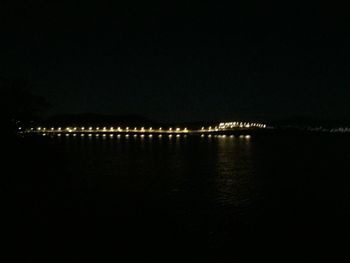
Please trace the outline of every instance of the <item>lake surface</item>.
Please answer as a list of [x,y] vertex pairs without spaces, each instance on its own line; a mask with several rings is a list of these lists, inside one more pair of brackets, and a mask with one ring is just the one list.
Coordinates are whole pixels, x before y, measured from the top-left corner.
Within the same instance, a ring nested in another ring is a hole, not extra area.
[[50,137],[23,139],[8,151],[8,159],[3,166],[10,169],[3,178],[2,199],[8,225],[15,230],[9,234],[9,243],[14,244],[25,259],[74,262],[84,259],[100,262],[110,259],[133,259],[192,260],[216,262],[255,262],[263,260],[286,262],[316,262],[331,260],[339,262],[349,262],[350,212],[350,136],[333,134],[292,134],[270,133],[243,138],[190,136],[177,138],[91,137]]

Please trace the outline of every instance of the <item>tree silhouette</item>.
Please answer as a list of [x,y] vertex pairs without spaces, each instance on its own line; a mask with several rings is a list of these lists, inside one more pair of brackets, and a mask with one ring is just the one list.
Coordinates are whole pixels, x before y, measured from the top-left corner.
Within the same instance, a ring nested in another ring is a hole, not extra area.
[[39,117],[39,115],[43,110],[47,109],[49,105],[45,98],[35,94],[31,90],[31,86],[28,81],[21,79],[14,79],[0,78],[0,116],[1,120],[5,127],[5,132],[13,133],[13,132],[18,124],[25,125],[31,121]]

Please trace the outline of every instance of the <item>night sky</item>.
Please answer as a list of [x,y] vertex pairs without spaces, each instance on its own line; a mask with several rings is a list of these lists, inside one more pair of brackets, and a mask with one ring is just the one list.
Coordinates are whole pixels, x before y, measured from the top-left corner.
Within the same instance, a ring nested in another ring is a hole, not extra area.
[[230,5],[217,1],[161,1],[157,2],[143,1],[100,1],[93,3],[86,1],[1,1],[0,6],[0,76],[25,78],[33,85],[35,92],[46,97],[51,104],[48,114],[77,113],[140,114],[156,120],[170,121],[222,120],[249,119],[266,120],[302,116],[321,119],[350,120],[350,110],[349,64],[350,52],[349,22],[347,8],[333,1],[326,5],[297,4],[292,1],[281,4],[268,4],[264,1],[231,1]]

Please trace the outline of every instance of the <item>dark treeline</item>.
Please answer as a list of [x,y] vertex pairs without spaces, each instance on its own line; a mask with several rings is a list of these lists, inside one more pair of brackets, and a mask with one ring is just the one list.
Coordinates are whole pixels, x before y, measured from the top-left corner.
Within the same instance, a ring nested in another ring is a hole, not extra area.
[[0,118],[3,125],[2,132],[10,135],[15,133],[16,128],[20,125],[25,125],[39,118],[40,114],[50,106],[46,99],[32,92],[32,87],[29,82],[23,79],[6,78],[2,77],[0,80]]

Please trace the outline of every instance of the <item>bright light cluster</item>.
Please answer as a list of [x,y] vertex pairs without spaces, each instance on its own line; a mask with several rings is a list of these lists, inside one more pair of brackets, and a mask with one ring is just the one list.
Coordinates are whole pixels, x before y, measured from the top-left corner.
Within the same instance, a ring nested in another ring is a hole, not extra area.
[[218,127],[219,130],[222,130],[236,128],[266,128],[266,126],[265,124],[257,123],[239,122],[226,122],[224,123],[220,123]]

